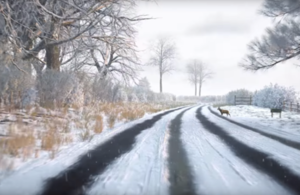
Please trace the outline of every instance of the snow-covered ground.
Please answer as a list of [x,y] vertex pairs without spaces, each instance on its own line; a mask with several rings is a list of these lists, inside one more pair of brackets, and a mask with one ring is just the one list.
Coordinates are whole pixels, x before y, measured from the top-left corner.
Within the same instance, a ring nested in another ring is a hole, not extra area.
[[[285,111],[281,113],[281,119],[278,113],[274,113],[272,119],[270,109],[253,106],[245,105],[238,105],[236,106],[224,106],[220,108],[229,110],[231,115],[230,119],[234,120],[253,127],[257,127],[258,129],[262,129],[271,131],[274,129],[280,131],[286,132],[291,135],[298,136],[300,139],[300,113]],[[219,113],[216,107],[212,109]]]
[[[0,181],[8,175],[16,171],[25,171],[42,164],[49,166],[58,161],[63,157],[65,159],[59,167],[62,169],[74,162],[75,157],[85,152],[107,136],[112,136],[119,132],[120,129],[124,129],[142,120],[153,117],[150,110],[163,110],[167,107],[159,104],[155,105],[146,106],[142,104],[138,105],[132,105],[123,105],[118,108],[110,107],[110,105],[106,105],[107,109],[106,113],[97,107],[93,109],[82,108],[76,109],[71,108],[54,110],[34,107],[28,110],[13,110],[11,111],[0,109]],[[55,144],[52,148],[46,148],[41,146],[47,142],[47,136],[49,136]],[[134,122],[130,122],[134,116],[131,112],[139,112],[143,113],[140,119]],[[4,141],[8,139],[15,139],[17,136],[16,143],[11,141],[9,148]],[[110,128],[109,119],[110,115],[114,117],[113,126]],[[98,121],[101,127],[98,127],[98,132],[96,132],[97,116],[102,120]],[[28,137],[32,136],[28,143],[24,141],[23,135]],[[122,118],[123,114],[129,114],[128,119]],[[6,152],[1,153],[5,148]],[[53,173],[56,171],[51,171],[49,173]],[[135,109],[137,106],[141,108]]]
[[[195,181],[197,188],[199,194],[219,195],[222,194],[244,194],[248,195],[257,194],[271,194],[275,195],[288,194],[288,192],[275,181],[265,174],[250,166],[245,163],[240,159],[216,136],[208,132],[199,121],[195,117],[196,113],[195,112],[197,108],[195,108],[184,114],[182,126],[184,130],[182,134],[182,138],[188,154],[195,177]],[[216,119],[214,122],[226,129],[237,130],[232,128],[233,125],[226,121],[221,120],[213,115],[204,107],[203,113],[205,116]],[[258,133],[257,137],[262,137]],[[220,125],[220,121],[224,123]]]
[[[292,148],[284,144],[270,138],[262,135],[256,132],[250,131],[240,127],[225,120],[220,120],[220,118],[210,113],[210,111],[206,108],[203,109],[203,114],[208,117],[209,121],[213,122],[219,126],[223,127],[226,132],[234,137],[238,140],[244,143],[252,148],[258,149],[259,151],[263,151],[268,154],[270,154],[270,158],[274,158],[275,159],[287,167],[291,168],[300,175],[300,164],[297,162],[300,162],[300,153],[299,149]],[[300,142],[300,136],[297,141]]]
[[[202,122],[196,114],[200,104],[186,111],[182,116],[179,137],[183,144],[183,148],[187,154],[186,158],[191,170],[196,194],[210,194],[214,195],[225,194],[294,194],[288,186],[269,172],[266,167],[268,163],[259,168],[254,165],[271,159],[300,177],[300,151],[256,132],[251,131],[225,120],[211,113],[207,107],[201,108],[201,115],[210,122]],[[170,193],[170,186],[174,186],[174,180],[169,178],[173,175],[170,168],[170,155],[179,154],[170,152],[170,137],[174,136],[174,130],[171,124],[185,108],[166,114],[152,126],[143,130],[136,136],[132,149],[114,159],[101,174],[93,176],[93,183],[85,194],[95,195],[100,192],[104,194],[157,194],[166,195]],[[57,175],[76,162],[79,156],[85,153],[110,139],[129,128],[148,119],[152,119],[156,114],[148,114],[137,120],[126,123],[120,123],[110,130],[105,130],[100,134],[95,134],[91,139],[83,141],[77,141],[60,148],[54,159],[50,159],[48,154],[42,155],[38,158],[22,163],[15,172],[0,181],[0,194],[19,195],[23,194],[28,195],[38,194],[43,189],[43,183],[46,179]],[[264,131],[273,130],[275,134],[285,133],[287,137],[297,139],[299,133],[281,129],[276,125],[277,120],[288,123],[291,117],[295,122],[300,119],[298,115],[290,112],[289,119],[284,111],[282,119],[271,118],[268,109],[264,109],[250,106],[224,106],[223,109],[228,109],[231,113],[231,119],[256,127]],[[237,150],[231,146],[232,142],[228,143],[222,139],[227,137],[218,133],[221,129],[213,131],[214,126],[219,126],[230,138],[249,148],[239,156]],[[250,154],[257,151],[264,155],[264,159]],[[64,179],[68,181],[68,174]],[[270,121],[264,123],[260,120]],[[215,125],[208,127],[210,123]],[[247,154],[251,156],[246,158]]]
[[[41,156],[40,158],[29,160],[20,164],[17,169],[8,176],[0,180],[0,194],[26,195],[30,195],[38,193],[43,185],[44,179],[54,176],[74,163],[75,163],[79,156],[85,153],[101,143],[103,143],[122,131],[148,119],[150,119],[161,112],[154,114],[147,114],[143,117],[137,120],[130,122],[116,125],[116,127],[108,131],[106,131],[96,135],[90,140],[72,143],[66,147],[61,148],[54,159],[49,159],[48,155]],[[142,151],[154,150],[152,147],[159,147],[152,144],[161,138],[160,133],[164,133],[166,127],[158,125],[149,131],[145,131],[142,135],[148,135],[155,136],[151,131],[155,131],[158,133],[157,138],[148,140],[150,143],[141,140],[143,147],[147,146],[147,148],[141,151],[138,147],[133,153],[134,157],[138,153],[145,156],[145,161],[139,161],[140,166],[132,165],[141,171],[144,169],[148,162],[148,158],[156,154],[154,153],[146,153]],[[126,155],[120,159],[120,163],[133,155]],[[172,115],[161,121],[166,125],[165,120],[169,120]],[[18,182],[18,187],[16,190],[13,186]],[[121,163],[120,167],[126,168],[129,164],[125,166]],[[106,182],[112,184],[112,180]],[[179,114],[176,110],[175,114]],[[113,184],[111,189],[115,187]],[[97,188],[101,188],[101,186],[97,186]],[[106,173],[109,174],[109,169]],[[123,185],[128,185],[128,182]]]

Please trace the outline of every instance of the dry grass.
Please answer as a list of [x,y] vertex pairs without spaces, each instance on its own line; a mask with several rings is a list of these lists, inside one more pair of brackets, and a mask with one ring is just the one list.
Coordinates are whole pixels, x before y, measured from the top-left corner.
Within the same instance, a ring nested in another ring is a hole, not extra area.
[[54,123],[48,120],[45,123],[45,127],[46,131],[43,132],[41,138],[41,149],[45,150],[50,151],[54,150],[56,145],[60,145],[61,141],[61,137],[59,131],[60,127],[61,124]]
[[97,107],[97,111],[103,112],[107,117],[108,115],[107,121],[109,125],[109,128],[113,128],[114,123],[115,124],[116,120],[121,120],[130,121],[135,120],[144,116],[145,113],[153,113],[158,112],[162,110],[167,109],[167,106],[151,104],[147,103],[124,103],[121,102],[117,103],[107,103],[99,104]]
[[109,114],[109,116],[107,118],[108,125],[111,130],[113,128],[115,123],[117,119],[117,117],[115,113],[113,113]]
[[130,109],[126,109],[122,110],[121,114],[119,115],[121,115],[121,119],[123,119],[127,121],[132,121],[139,118],[143,117],[143,116],[145,113],[145,111],[140,109],[136,109],[128,108]]
[[62,132],[66,134],[71,132],[70,121],[71,120],[67,120],[66,122],[61,125],[62,129]]
[[73,137],[70,135],[68,134],[64,136],[63,139],[62,143],[67,144],[74,142],[73,141]]
[[83,129],[81,133],[80,132],[80,137],[82,141],[84,141],[88,140],[91,136],[90,130],[88,129]]
[[23,154],[23,156],[29,156],[29,152],[28,151],[35,146],[35,139],[33,136],[29,135],[16,135],[16,136],[2,140],[1,140],[0,144],[4,146],[2,149],[2,152],[9,155],[14,156],[21,157],[21,154]]
[[96,115],[94,121],[95,119],[94,132],[94,133],[98,134],[102,132],[103,130],[103,117],[100,115]]
[[30,156],[31,154],[31,150],[34,148],[35,144],[35,138],[33,132],[34,131],[27,131],[27,133],[23,133],[25,129],[20,128],[19,125],[11,124],[10,124],[8,128],[8,131],[9,137],[8,137],[4,139],[0,139],[0,144],[2,147],[1,146],[0,150],[2,154],[7,154],[11,156],[25,158]]
[[41,149],[45,150],[50,151],[53,149],[57,142],[56,138],[58,137],[53,133],[45,132],[42,137],[41,140]]
[[[7,131],[9,138],[0,140],[0,154],[4,155],[8,155],[12,157],[19,157],[25,160],[30,157],[38,158],[41,151],[49,151],[49,158],[55,158],[56,155],[59,148],[62,144],[66,145],[72,143],[77,138],[83,141],[92,139],[95,134],[99,134],[105,129],[103,116],[106,116],[108,128],[112,129],[117,121],[121,121],[128,122],[142,117],[147,113],[155,113],[170,108],[170,105],[142,103],[123,103],[107,103],[95,104],[81,108],[73,106],[71,110],[65,106],[58,109],[52,110],[48,107],[47,109],[40,107],[29,107],[25,108],[24,113],[16,114],[16,122],[7,126]],[[25,126],[23,121],[25,116],[36,123]],[[72,130],[72,126],[76,127],[75,132]],[[37,140],[42,144],[36,145]],[[50,113],[57,113],[54,115]],[[9,114],[14,115],[14,113]]]

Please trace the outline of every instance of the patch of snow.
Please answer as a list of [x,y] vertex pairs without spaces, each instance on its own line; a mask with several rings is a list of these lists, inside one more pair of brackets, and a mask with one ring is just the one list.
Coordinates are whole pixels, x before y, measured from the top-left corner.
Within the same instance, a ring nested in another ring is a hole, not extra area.
[[197,188],[198,194],[220,195],[221,194],[243,194],[247,195],[258,194],[271,194],[276,195],[287,194],[291,194],[291,192],[283,187],[267,175],[248,165],[234,154],[227,145],[224,144],[216,135],[212,134],[202,126],[198,119],[195,117],[197,108],[193,108],[184,114],[182,120],[182,138],[193,173],[195,180],[195,184]]
[[[236,106],[224,106],[220,108],[225,109],[229,111],[231,115],[231,119],[244,124],[247,125],[259,128],[260,129],[264,129],[270,132],[274,130],[279,131],[277,132],[287,133],[293,136],[300,137],[300,113],[286,111],[282,111],[281,118],[279,118],[279,113],[274,113],[272,119],[270,109],[255,106],[243,105],[238,105]],[[212,109],[219,113],[216,107]]]
[[214,115],[209,111],[207,107],[206,107],[201,111],[209,120],[222,128],[230,135],[241,142],[253,148],[263,152],[269,154],[269,158],[272,158],[279,162],[283,165],[291,170],[296,173],[300,175],[300,164],[297,162],[300,162],[300,151],[294,148],[288,146],[277,141],[264,136],[260,134],[236,125],[220,118]]
[[60,163],[61,162],[57,162],[55,163],[47,164],[35,168],[34,171],[28,172],[18,172],[13,175],[2,182],[0,182],[0,194],[7,195],[31,195],[39,193],[42,189],[44,180],[50,177],[52,177],[56,175],[61,171],[67,167],[65,165]]

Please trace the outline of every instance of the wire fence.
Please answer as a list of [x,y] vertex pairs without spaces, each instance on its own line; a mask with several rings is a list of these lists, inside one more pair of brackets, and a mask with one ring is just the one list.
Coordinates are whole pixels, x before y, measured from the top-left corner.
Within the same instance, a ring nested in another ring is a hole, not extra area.
[[299,112],[300,114],[300,106],[299,102],[295,103],[296,102],[283,102],[282,110],[293,112]]
[[[282,104],[282,108],[280,108],[284,111],[287,111],[300,113],[300,106],[299,102],[290,102],[284,101]],[[234,105],[252,105],[252,103],[253,97],[251,96],[246,96],[242,97],[234,96]]]

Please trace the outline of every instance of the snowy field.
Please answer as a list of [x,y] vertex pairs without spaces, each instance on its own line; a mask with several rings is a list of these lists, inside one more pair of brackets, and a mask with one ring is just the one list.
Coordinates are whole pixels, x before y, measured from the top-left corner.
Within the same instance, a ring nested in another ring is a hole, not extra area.
[[[236,106],[222,106],[221,109],[229,110],[231,115],[231,119],[249,126],[254,127],[260,129],[272,131],[273,130],[286,132],[292,135],[300,137],[300,113],[291,112],[287,111],[283,111],[280,118],[278,113],[274,113],[272,119],[270,109],[253,106],[245,105],[238,105]],[[216,107],[212,109],[219,113]]]

